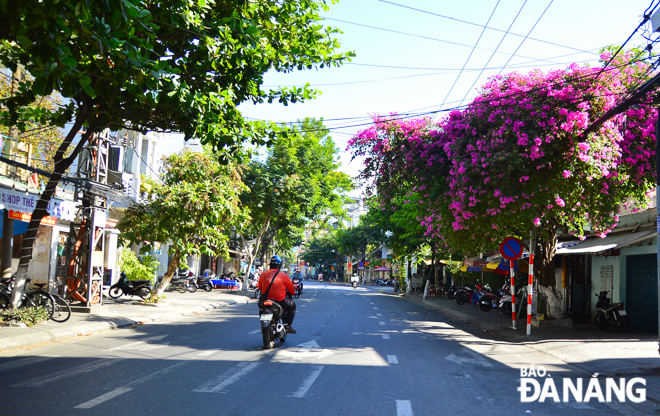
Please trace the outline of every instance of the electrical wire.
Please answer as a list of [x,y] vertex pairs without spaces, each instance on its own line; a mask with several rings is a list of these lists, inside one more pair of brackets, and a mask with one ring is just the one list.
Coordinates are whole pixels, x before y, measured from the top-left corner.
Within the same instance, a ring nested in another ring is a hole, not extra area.
[[[381,2],[386,3],[400,7],[409,9],[423,13],[428,14],[447,19],[475,26],[484,27],[495,31],[504,32],[503,30],[485,26],[479,24],[435,13],[411,7],[385,0],[377,0]],[[594,53],[588,51],[582,50],[577,48],[556,43],[535,38],[528,38],[535,41],[561,47],[578,51],[586,53]],[[514,33],[510,33],[512,36],[523,37],[524,35]]]
[[637,32],[650,18],[651,14],[657,7],[660,2],[649,12],[655,1],[656,0],[652,0],[651,5],[645,10],[644,17],[642,21],[633,31],[627,39],[617,50],[610,58],[606,64],[602,68],[593,81],[597,80],[600,75],[610,64],[618,54],[623,48]]
[[[461,46],[466,47],[473,48],[473,45],[469,45],[440,39],[431,37],[404,32],[362,24],[343,20],[331,18],[324,18],[323,20],[335,21],[358,26],[373,29],[397,34],[414,37],[420,38],[433,41]],[[521,57],[534,60],[545,61],[545,60],[530,57],[522,56]],[[476,49],[488,51],[492,51],[492,49],[477,47]],[[510,55],[509,53],[500,51],[501,54]]]
[[504,69],[509,63],[513,57],[517,54],[518,51],[525,41],[526,40],[547,11],[554,0],[551,0],[547,7],[546,8],[530,30],[521,42],[517,49],[514,52],[499,72],[498,74],[501,74]]
[[483,35],[485,31],[486,27],[492,18],[501,0],[498,0],[488,20],[474,46],[470,54],[464,64],[462,69],[459,73],[442,103],[440,109],[443,107],[447,99],[448,98],[466,66]]
[[464,97],[459,104],[459,107],[470,93],[470,92],[483,73],[506,37],[515,22],[525,6],[528,0],[525,0],[503,37],[502,37],[495,50],[491,55],[484,67],[479,74],[475,79],[473,83],[467,91]]

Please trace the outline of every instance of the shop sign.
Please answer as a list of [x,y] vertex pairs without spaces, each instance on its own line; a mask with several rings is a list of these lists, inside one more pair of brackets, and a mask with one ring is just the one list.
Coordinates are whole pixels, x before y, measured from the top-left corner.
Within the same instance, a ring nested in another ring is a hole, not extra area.
[[[17,220],[24,222],[30,222],[31,218],[31,214],[10,210],[8,216],[10,219]],[[57,220],[55,217],[47,216],[42,218],[40,224],[50,226],[56,226]]]
[[[0,189],[0,201],[3,205],[4,209],[30,214],[33,212],[40,197],[40,194],[32,194],[9,189]],[[76,212],[76,204],[71,201],[67,201],[56,198],[52,198],[47,207],[48,215],[58,218],[71,221],[75,220]]]

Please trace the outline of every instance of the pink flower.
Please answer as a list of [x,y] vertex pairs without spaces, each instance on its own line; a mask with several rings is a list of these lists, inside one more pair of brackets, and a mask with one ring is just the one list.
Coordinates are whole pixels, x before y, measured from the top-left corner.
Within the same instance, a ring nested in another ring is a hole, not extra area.
[[572,175],[571,171],[567,170],[564,170],[563,172],[563,176],[564,178],[568,178]]
[[533,222],[536,227],[539,227],[541,223],[540,217],[539,219],[538,217],[534,219]]

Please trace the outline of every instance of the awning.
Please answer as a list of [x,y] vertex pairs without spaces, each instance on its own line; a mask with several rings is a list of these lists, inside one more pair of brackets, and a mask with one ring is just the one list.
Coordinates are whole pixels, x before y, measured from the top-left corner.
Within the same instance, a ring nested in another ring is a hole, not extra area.
[[657,236],[656,230],[646,230],[633,233],[621,233],[610,235],[605,238],[592,238],[582,241],[574,241],[558,243],[556,254],[568,255],[573,254],[593,254],[634,244],[647,239]]
[[483,259],[479,257],[472,257],[463,261],[463,264],[468,266],[468,267],[472,266],[485,267],[488,262],[486,259]]

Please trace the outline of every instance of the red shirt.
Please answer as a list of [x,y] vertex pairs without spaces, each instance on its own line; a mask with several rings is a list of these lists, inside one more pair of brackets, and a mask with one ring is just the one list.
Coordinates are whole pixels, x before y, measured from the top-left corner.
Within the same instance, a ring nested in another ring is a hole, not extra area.
[[[287,291],[292,294],[296,293],[294,287],[289,277],[286,273],[280,271],[277,275],[274,282],[270,288],[268,295],[268,299],[277,301],[281,301],[285,299]],[[273,276],[277,273],[278,269],[271,269],[262,273],[259,279],[258,286],[262,293],[265,293],[271,282]]]

